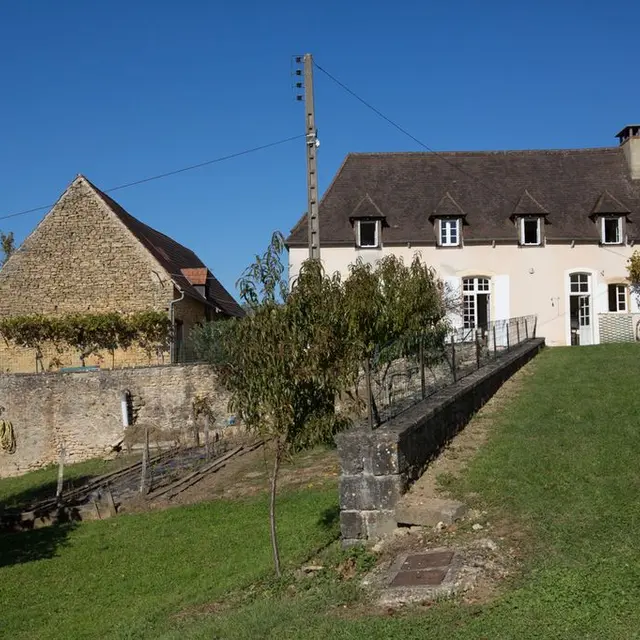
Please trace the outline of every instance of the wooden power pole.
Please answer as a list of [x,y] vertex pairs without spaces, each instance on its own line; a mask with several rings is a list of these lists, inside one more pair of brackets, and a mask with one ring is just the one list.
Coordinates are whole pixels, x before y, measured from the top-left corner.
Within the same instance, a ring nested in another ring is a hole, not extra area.
[[[295,84],[299,88],[304,88],[305,124],[305,140],[307,164],[307,181],[308,203],[307,214],[309,259],[320,259],[320,243],[318,201],[317,161],[317,151],[319,144],[315,122],[313,75],[313,58],[311,54],[307,54],[296,58],[296,62],[303,65],[303,70],[297,69],[295,74],[303,76],[305,82]],[[301,100],[302,96],[297,97]]]

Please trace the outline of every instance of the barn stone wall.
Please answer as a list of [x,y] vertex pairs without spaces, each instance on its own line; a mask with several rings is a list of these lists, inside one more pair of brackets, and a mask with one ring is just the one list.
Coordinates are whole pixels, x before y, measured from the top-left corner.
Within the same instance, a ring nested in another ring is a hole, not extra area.
[[[12,454],[0,451],[0,477],[17,475],[56,462],[63,445],[67,461],[71,463],[106,455],[114,443],[125,437],[125,445],[139,440],[140,428],[149,426],[151,443],[191,442],[194,431],[192,404],[197,395],[207,395],[215,417],[212,429],[224,430],[229,422],[228,395],[220,386],[213,371],[207,365],[172,365],[103,371],[68,373],[11,374],[0,375],[0,405],[6,409],[2,417],[12,422],[17,444],[16,452]],[[124,391],[130,391],[137,414],[136,424],[126,430],[123,426],[121,396]]]

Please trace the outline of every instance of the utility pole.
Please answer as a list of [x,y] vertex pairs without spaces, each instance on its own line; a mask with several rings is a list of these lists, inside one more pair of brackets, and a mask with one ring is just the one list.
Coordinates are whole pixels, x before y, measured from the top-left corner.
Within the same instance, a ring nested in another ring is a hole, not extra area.
[[[296,57],[296,64],[303,64],[303,69],[296,69],[296,76],[303,76],[303,82],[296,82],[296,88],[304,90],[305,122],[305,139],[307,166],[307,181],[308,203],[307,214],[309,258],[314,259],[320,259],[320,242],[318,204],[317,155],[319,144],[315,122],[314,96],[313,85],[313,59],[311,54]],[[298,94],[297,99],[302,100],[302,96]]]

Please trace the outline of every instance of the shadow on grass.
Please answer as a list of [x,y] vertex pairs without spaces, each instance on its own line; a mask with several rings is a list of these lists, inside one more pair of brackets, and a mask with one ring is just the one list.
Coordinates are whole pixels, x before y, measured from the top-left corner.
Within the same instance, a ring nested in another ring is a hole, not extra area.
[[332,506],[324,510],[319,520],[318,519],[318,524],[328,531],[336,529],[339,523],[340,515],[340,509],[339,505],[332,505]]
[[[57,489],[57,481],[48,481],[43,483],[15,493],[11,494],[0,500],[0,514],[5,510],[29,510],[36,506],[36,504],[42,501],[55,498]],[[64,482],[63,489],[63,495],[68,492],[84,484],[96,476],[88,474],[70,479]]]
[[0,567],[30,562],[54,557],[60,547],[65,545],[69,534],[75,527],[74,522],[41,528],[36,530],[13,533],[0,533]]

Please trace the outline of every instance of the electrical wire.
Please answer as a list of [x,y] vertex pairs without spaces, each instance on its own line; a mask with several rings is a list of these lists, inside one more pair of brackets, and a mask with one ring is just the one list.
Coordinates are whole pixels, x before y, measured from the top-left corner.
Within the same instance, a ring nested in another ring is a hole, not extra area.
[[[306,134],[301,134],[266,144],[247,149],[210,160],[152,176],[133,181],[103,190],[104,193],[108,193],[153,181],[225,161],[277,146],[305,137]],[[0,220],[7,219],[32,213],[52,208],[55,203],[36,207],[2,216],[0,216]]]
[[494,189],[477,177],[461,168],[460,166],[450,160],[443,154],[435,150],[423,142],[359,95],[321,66],[314,61],[314,66],[345,91],[388,123],[413,141],[445,162],[466,176],[472,179],[489,191],[503,199],[508,203],[516,206],[517,203],[504,194]]

